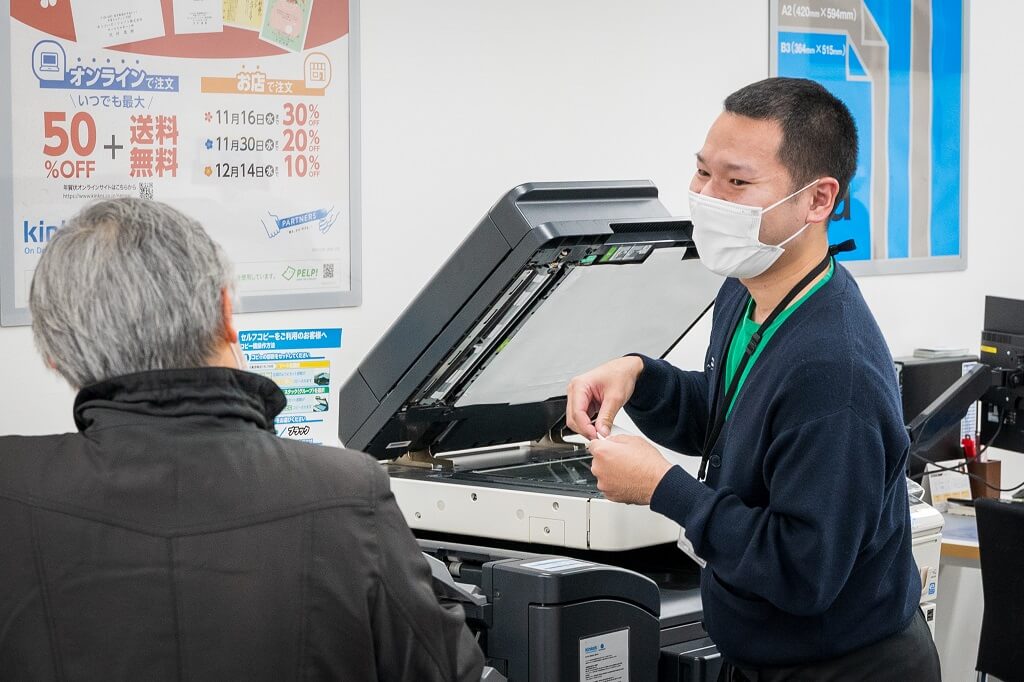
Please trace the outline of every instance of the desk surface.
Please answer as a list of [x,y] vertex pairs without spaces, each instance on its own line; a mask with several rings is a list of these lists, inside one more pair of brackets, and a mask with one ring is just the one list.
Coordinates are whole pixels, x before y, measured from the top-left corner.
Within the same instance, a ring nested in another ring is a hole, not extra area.
[[944,513],[943,516],[945,524],[942,531],[941,556],[978,562],[979,558],[978,539],[976,518],[972,516],[966,516]]

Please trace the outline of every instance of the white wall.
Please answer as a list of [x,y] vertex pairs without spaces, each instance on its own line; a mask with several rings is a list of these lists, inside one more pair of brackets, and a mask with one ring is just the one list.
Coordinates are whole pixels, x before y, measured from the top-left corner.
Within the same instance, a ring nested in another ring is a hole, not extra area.
[[[607,0],[524,0],[517,3],[469,0],[424,3],[399,0],[362,0],[364,306],[357,308],[239,316],[240,327],[331,325],[345,328],[345,346],[337,373],[344,377],[502,192],[524,180],[650,178],[656,182],[670,211],[686,214],[685,191],[693,168],[692,157],[726,93],[768,74],[767,4],[756,0],[695,3],[664,0],[624,3]],[[1024,231],[1014,224],[1015,161],[1024,157],[1024,140],[1015,132],[1023,95],[1007,83],[1014,78],[1013,19],[1024,19],[1024,6],[1007,1],[973,4],[971,21],[968,237],[969,268],[964,272],[861,278],[860,283],[896,356],[923,344],[977,347],[985,293],[1024,298],[1024,270],[1018,261],[1024,249]],[[0,433],[41,433],[73,428],[70,412],[72,393],[37,359],[27,327],[0,329],[5,391],[0,394]],[[696,341],[673,354],[678,364],[698,364],[704,351]],[[706,338],[706,330],[698,329],[694,341]]]

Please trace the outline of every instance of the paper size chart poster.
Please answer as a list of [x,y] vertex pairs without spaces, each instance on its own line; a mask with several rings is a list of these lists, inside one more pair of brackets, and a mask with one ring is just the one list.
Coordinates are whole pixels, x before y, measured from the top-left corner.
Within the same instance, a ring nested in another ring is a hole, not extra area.
[[275,420],[275,429],[279,436],[317,444],[338,445],[338,408],[332,392],[332,366],[337,364],[342,342],[342,328],[317,328],[313,329],[272,329],[239,331],[239,344],[248,364],[248,370],[273,380],[283,390],[288,404]]
[[47,244],[67,220],[90,201],[121,196],[153,198],[168,203],[200,221],[226,251],[234,265],[242,312],[359,305],[358,204],[352,176],[357,97],[354,38],[348,28],[357,6],[347,0],[40,0],[8,3],[0,36],[0,51],[8,60],[0,72],[0,90],[8,95],[0,110],[0,149],[7,169],[0,187],[0,209],[8,218],[0,223],[0,320],[4,325],[29,323],[27,303],[33,271]]
[[770,3],[771,75],[808,78],[818,81],[848,106],[857,124],[859,140],[858,168],[847,194],[837,207],[829,227],[830,241],[836,243],[854,237],[858,248],[839,257],[857,274],[880,274],[963,269],[966,265],[965,241],[966,141],[966,53],[967,3],[963,0],[774,0]]

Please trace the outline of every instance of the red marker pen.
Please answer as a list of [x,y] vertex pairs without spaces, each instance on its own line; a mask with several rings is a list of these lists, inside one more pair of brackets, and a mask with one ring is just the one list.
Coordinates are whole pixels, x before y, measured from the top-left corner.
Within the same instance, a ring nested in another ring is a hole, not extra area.
[[971,436],[965,436],[961,442],[965,458],[969,461],[974,460],[977,455],[975,442]]

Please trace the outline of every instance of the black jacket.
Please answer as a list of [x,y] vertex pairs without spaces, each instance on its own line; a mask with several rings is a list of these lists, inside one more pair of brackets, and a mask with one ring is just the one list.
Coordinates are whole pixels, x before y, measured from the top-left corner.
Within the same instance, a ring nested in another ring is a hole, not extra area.
[[280,439],[273,433],[273,417],[285,406],[284,396],[272,382],[257,375],[224,368],[152,371],[109,380],[81,390],[74,405],[78,433],[36,437],[0,437],[0,680],[479,680],[483,659],[457,604],[442,605],[432,590],[429,569],[390,492],[388,477],[380,465],[364,454]]

